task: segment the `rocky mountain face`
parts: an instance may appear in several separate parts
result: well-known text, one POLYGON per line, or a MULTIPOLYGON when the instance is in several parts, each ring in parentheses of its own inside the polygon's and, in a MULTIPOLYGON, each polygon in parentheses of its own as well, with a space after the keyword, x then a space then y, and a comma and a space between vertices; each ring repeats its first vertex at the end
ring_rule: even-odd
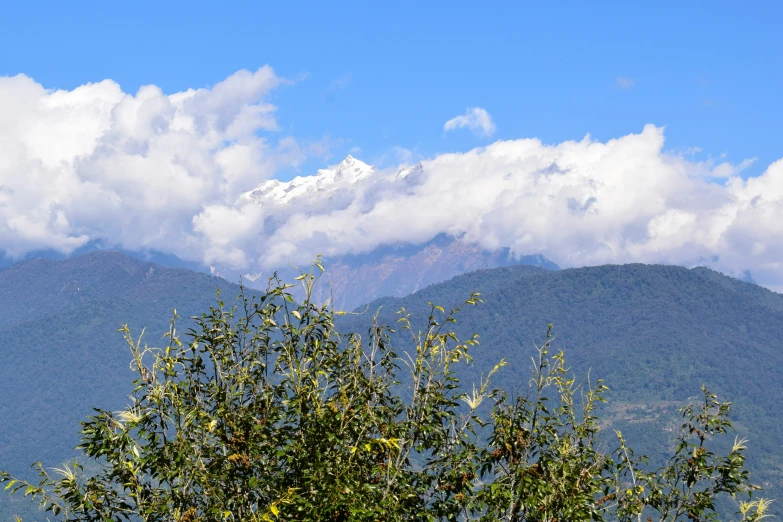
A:
POLYGON ((402 297, 435 283, 445 281, 462 274, 482 269, 516 265, 532 265, 558 271, 558 266, 541 255, 531 255, 516 257, 506 248, 493 251, 486 250, 475 244, 442 234, 422 245, 400 244, 378 248, 367 254, 343 256, 324 260, 325 271, 323 283, 317 289, 316 298, 321 302, 328 300, 338 309, 349 310, 380 297, 402 297))

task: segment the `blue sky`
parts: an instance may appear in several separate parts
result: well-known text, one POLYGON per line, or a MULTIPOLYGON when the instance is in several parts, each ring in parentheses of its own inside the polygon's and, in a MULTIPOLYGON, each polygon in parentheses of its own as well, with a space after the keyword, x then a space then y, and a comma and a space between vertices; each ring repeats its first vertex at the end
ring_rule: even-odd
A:
MULTIPOLYGON (((783 3, 758 2, 740 7, 738 2, 559 3, 497 2, 364 2, 272 3, 250 2, 7 2, 0 17, 0 75, 26 74, 47 88, 70 89, 82 84, 112 78, 131 94, 144 84, 156 84, 168 93, 215 84, 239 69, 271 65, 277 74, 295 82, 271 94, 281 132, 304 138, 331 137, 335 162, 356 146, 362 151, 355 155, 369 162, 382 162, 393 147, 405 147, 425 157, 448 151, 464 150, 499 139, 537 137, 549 144, 590 134, 600 141, 640 131, 646 122, 666 127, 667 150, 703 149, 698 157, 759 158, 745 174, 758 174, 782 154, 783 32, 779 31, 783 3), (475 136, 467 130, 443 133, 443 123, 473 105, 487 109, 498 128, 492 137, 475 136)), ((299 168, 305 174, 323 164, 315 158, 299 168)), ((277 174, 284 179, 294 171, 277 174)))
POLYGON ((491 249, 504 246, 519 254, 543 254, 563 267, 634 262, 706 265, 736 275, 749 268, 758 282, 783 291, 783 85, 782 3, 692 2, 311 2, 25 2, 6 2, 0 12, 0 251, 15 259, 46 248, 67 254, 93 241, 133 250, 159 250, 194 262, 252 275, 289 261, 308 262, 315 254, 361 253, 398 241, 423 242, 444 231, 491 249), (296 201, 247 194, 273 178, 284 181, 339 162, 349 153, 371 165, 316 191, 314 177, 296 189, 296 201), (417 161, 423 162, 416 174, 404 179, 393 175, 417 161))

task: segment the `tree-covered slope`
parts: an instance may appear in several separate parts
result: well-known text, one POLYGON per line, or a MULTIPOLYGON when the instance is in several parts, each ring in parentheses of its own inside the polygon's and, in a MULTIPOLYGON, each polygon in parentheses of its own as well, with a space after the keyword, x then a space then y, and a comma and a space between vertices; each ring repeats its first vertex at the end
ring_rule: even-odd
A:
POLYGON ((653 453, 667 448, 673 427, 677 426, 677 410, 684 400, 699 393, 700 384, 735 402, 735 418, 741 434, 750 439, 752 465, 757 480, 770 490, 768 496, 782 498, 783 452, 783 296, 708 270, 638 264, 548 271, 517 267, 484 270, 457 277, 402 298, 386 298, 371 303, 363 315, 344 317, 340 330, 365 332, 372 315, 380 308, 379 322, 394 323, 396 311, 403 306, 415 318, 426 319, 428 302, 454 308, 473 291, 481 292, 484 303, 461 312, 455 329, 463 336, 478 332, 482 344, 474 350, 475 364, 467 374, 474 379, 504 357, 509 363, 493 380, 498 386, 512 392, 527 373, 534 342, 542 342, 549 322, 555 325, 556 346, 563 349, 577 377, 603 378, 610 389, 610 408, 605 412, 612 424, 630 435, 632 445, 653 453))
MULTIPOLYGON (((126 405, 132 376, 129 366, 130 352, 117 329, 126 322, 136 336, 146 327, 145 339, 152 345, 161 344, 174 308, 184 318, 203 312, 216 303, 215 292, 219 286, 230 303, 238 295, 239 287, 218 278, 182 269, 170 269, 137 260, 116 252, 95 252, 63 261, 36 259, 13 265, 0 272, 0 381, 2 388, 0 407, 0 468, 29 477, 29 465, 37 459, 53 467, 77 455, 74 448, 78 441, 79 422, 92 412, 92 408, 119 409, 126 405)), ((0 499, 0 513, 6 517, 27 510, 26 500, 9 506, 10 499, 4 494, 0 499)))
MULTIPOLYGON (((750 439, 751 466, 757 479, 769 490, 765 495, 782 499, 783 425, 780 421, 783 410, 783 296, 708 270, 665 266, 623 265, 553 271, 533 266, 513 266, 472 272, 426 288, 404 298, 385 298, 358 308, 366 313, 342 317, 338 330, 365 332, 375 311, 381 307, 380 321, 394 325, 397 311, 402 305, 413 314, 414 324, 425 324, 429 301, 447 307, 457 305, 473 291, 481 292, 484 304, 466 309, 459 317, 458 329, 464 338, 475 332, 481 335, 481 345, 472 350, 476 360, 467 377, 485 374, 502 357, 510 363, 495 377, 495 384, 513 392, 528 373, 533 343, 543 339, 548 322, 555 324, 556 347, 564 348, 575 375, 603 378, 612 390, 606 418, 626 433, 633 447, 652 453, 664 449, 678 421, 676 411, 686 398, 697 395, 701 383, 735 402, 735 419, 742 435, 750 439)), ((29 476, 29 464, 37 459, 52 467, 75 455, 79 422, 95 408, 120 409, 125 405, 132 374, 129 369, 130 354, 116 330, 126 322, 137 335, 146 326, 148 343, 159 344, 174 307, 183 318, 202 312, 215 303, 214 291, 219 285, 227 302, 232 302, 240 288, 221 279, 185 270, 169 269, 110 252, 96 252, 64 261, 32 260, 0 270, 0 380, 4 396, 0 404, 0 469, 29 476)), ((0 497, 0 517, 27 511, 26 501, 10 504, 7 497, 0 497)), ((399 337, 401 349, 408 343, 399 337)))

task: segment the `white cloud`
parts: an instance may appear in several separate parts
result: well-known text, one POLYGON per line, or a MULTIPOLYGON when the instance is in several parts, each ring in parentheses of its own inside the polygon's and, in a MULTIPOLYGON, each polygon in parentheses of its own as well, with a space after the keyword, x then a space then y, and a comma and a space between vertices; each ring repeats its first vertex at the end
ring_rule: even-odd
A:
POLYGON ((464 115, 457 116, 447 121, 444 125, 444 131, 450 131, 462 128, 467 128, 473 132, 480 135, 489 136, 493 135, 496 130, 496 126, 490 115, 485 109, 479 107, 467 108, 464 115))
POLYGON ((625 89, 628 89, 633 87, 636 83, 634 79, 627 77, 619 76, 616 81, 618 87, 625 89))
POLYGON ((663 129, 649 125, 642 132, 601 143, 588 138, 548 146, 535 139, 502 141, 464 153, 446 154, 421 162, 422 170, 417 183, 393 183, 394 168, 355 188, 350 198, 313 213, 314 202, 306 199, 287 211, 282 225, 266 238, 260 263, 272 265, 292 257, 303 263, 317 253, 329 255, 369 250, 380 244, 402 241, 426 241, 441 231, 461 235, 490 249, 506 245, 519 254, 542 253, 563 266, 636 262, 685 264, 707 264, 734 274, 750 268, 757 280, 770 285, 783 283, 783 220, 783 160, 770 166, 763 175, 745 181, 736 174, 750 162, 745 161, 736 166, 727 163, 693 162, 684 156, 665 152, 663 129))
MULTIPOLYGON (((696 162, 690 153, 665 152, 663 129, 647 125, 643 131, 600 143, 589 138, 548 145, 536 139, 501 140, 486 147, 428 158, 398 174, 399 166, 378 171, 354 184, 344 182, 337 191, 307 193, 290 204, 258 203, 241 195, 284 168, 297 167, 308 157, 328 155, 329 142, 301 143, 289 136, 276 137, 275 108, 267 102, 267 95, 282 82, 269 67, 253 72, 242 71, 209 88, 166 95, 152 85, 128 95, 113 81, 85 85, 70 91, 48 91, 27 76, 0 79, 0 247, 13 256, 45 247, 69 252, 91 240, 103 240, 131 249, 153 248, 228 270, 256 273, 287 261, 306 262, 317 253, 332 255, 369 250, 379 245, 400 241, 426 241, 441 232, 460 234, 488 248, 507 246, 520 254, 541 253, 563 266, 633 262, 662 262, 689 265, 707 262, 724 271, 738 273, 750 268, 756 280, 773 288, 783 288, 783 160, 773 163, 759 176, 743 179, 739 174, 752 160, 730 163, 725 160, 696 162)), ((387 159, 408 164, 413 157, 401 148, 387 159)))
POLYGON ((166 95, 156 86, 144 86, 134 95, 126 93, 111 80, 81 86, 71 91, 49 91, 27 76, 0 77, 0 212, 0 247, 13 257, 44 247, 68 252, 90 240, 99 238, 132 249, 154 248, 197 260, 211 245, 204 240, 214 238, 194 227, 194 217, 214 204, 234 202, 238 194, 272 175, 280 167, 301 162, 309 150, 288 136, 273 143, 259 134, 277 129, 274 106, 265 101, 269 92, 284 82, 267 66, 254 72, 240 71, 211 87, 166 95))

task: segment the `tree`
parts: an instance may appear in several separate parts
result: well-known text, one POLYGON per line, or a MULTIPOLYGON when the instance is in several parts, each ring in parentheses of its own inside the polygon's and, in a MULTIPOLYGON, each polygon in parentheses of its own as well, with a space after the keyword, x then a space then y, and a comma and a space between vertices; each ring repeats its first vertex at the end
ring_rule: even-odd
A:
MULTIPOLYGON (((410 334, 410 348, 399 352, 392 346, 389 326, 374 324, 365 340, 354 334, 342 336, 335 331, 336 312, 309 299, 322 269, 318 263, 299 278, 306 297, 298 303, 276 276, 260 296, 240 295, 237 306, 228 309, 220 300, 180 338, 175 311, 164 348, 150 348, 123 327, 137 377, 127 410, 117 413, 101 410, 82 423, 82 453, 99 471, 88 474, 78 461, 50 472, 37 463, 41 483, 27 483, 0 472, 5 489, 38 499, 43 509, 63 520, 215 521, 220 520, 475 520, 542 521, 605 520, 715 520, 715 500, 722 495, 739 498, 754 490, 744 469, 744 441, 736 440, 727 454, 718 455, 711 445, 730 428, 729 407, 705 390, 703 404, 683 409, 684 421, 675 454, 664 468, 650 472, 617 432, 620 448, 610 453, 601 451, 601 424, 595 410, 608 389, 599 381, 593 386, 581 385, 568 373, 563 352, 552 355, 552 332, 535 354, 532 379, 515 394, 491 389, 490 377, 504 365, 503 360, 468 393, 460 387, 454 366, 470 362, 478 338, 460 341, 450 328, 459 312, 432 305, 424 330, 417 331, 405 310, 400 310, 399 329, 410 334)), ((764 519, 767 500, 739 502, 741 520, 764 519)), ((478 305, 481 296, 474 294, 462 306, 478 305)))

